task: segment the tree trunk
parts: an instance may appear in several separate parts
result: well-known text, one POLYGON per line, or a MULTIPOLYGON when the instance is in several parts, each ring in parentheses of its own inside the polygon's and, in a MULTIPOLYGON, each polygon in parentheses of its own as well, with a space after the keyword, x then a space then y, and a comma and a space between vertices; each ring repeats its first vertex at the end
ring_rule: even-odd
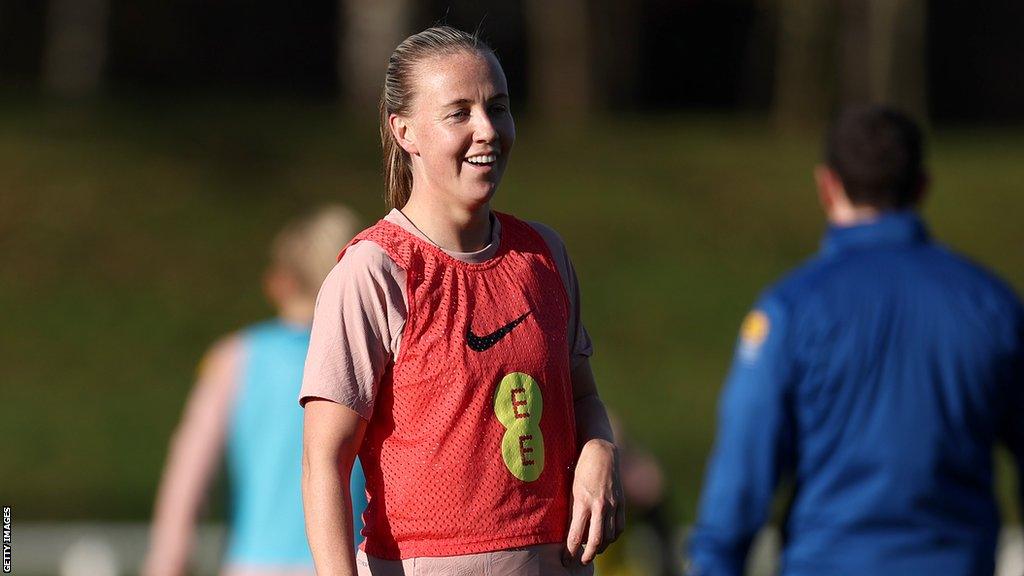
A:
POLYGON ((830 109, 834 91, 833 81, 835 66, 833 55, 833 34, 831 2, 812 0, 779 0, 779 35, 774 106, 776 120, 781 127, 786 129, 817 126, 824 120, 830 109))
POLYGON ((563 122, 581 121, 589 115, 594 105, 594 97, 591 70, 591 57, 588 4, 586 0, 526 0, 525 7, 528 42, 531 110, 540 117, 558 119, 563 122))
POLYGON ((870 72, 869 93, 872 101, 887 103, 901 108, 923 121, 927 114, 926 25, 926 2, 922 0, 870 0, 870 40, 868 57, 870 72))
POLYGON ((926 46, 926 5, 924 0, 846 0, 842 3, 841 52, 841 103, 845 105, 865 103, 876 103, 896 106, 923 120, 927 113, 926 46))
POLYGON ((339 84, 342 88, 348 102, 357 114, 374 113, 379 105, 388 59, 396 47, 410 33, 412 4, 410 0, 340 0, 340 14, 344 23, 344 29, 339 36, 338 46, 339 50, 338 66, 339 84))
POLYGON ((776 56, 773 51, 779 36, 777 32, 778 12, 775 0, 754 0, 752 4, 753 18, 745 43, 737 103, 743 109, 765 109, 771 106, 773 99, 772 91, 774 86, 774 68, 776 61, 776 56))
POLYGON ((635 0, 594 0, 595 13, 591 29, 595 31, 592 44, 592 56, 601 62, 601 66, 592 69, 595 76, 592 80, 597 88, 591 93, 591 106, 601 109, 615 108, 632 109, 636 107, 640 82, 640 67, 641 8, 635 0))
POLYGON ((43 79, 46 89, 60 96, 71 97, 85 96, 96 92, 100 85, 107 54, 108 0, 51 0, 47 16, 47 28, 44 54, 43 79))
POLYGON ((873 47, 876 37, 871 16, 871 0, 842 0, 839 4, 839 62, 837 71, 839 86, 838 103, 842 106, 867 103, 873 101, 871 87, 875 71, 872 67, 872 59, 870 55, 877 52, 873 47))

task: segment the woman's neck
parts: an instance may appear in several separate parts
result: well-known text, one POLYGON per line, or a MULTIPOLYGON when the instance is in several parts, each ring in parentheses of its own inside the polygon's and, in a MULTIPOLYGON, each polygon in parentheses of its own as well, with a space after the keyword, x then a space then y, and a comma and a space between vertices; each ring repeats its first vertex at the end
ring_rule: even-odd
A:
POLYGON ((473 209, 446 205, 442 203, 425 200, 423 196, 413 195, 401 211, 421 232, 435 244, 443 249, 456 252, 476 252, 487 246, 491 240, 490 206, 487 202, 473 209))

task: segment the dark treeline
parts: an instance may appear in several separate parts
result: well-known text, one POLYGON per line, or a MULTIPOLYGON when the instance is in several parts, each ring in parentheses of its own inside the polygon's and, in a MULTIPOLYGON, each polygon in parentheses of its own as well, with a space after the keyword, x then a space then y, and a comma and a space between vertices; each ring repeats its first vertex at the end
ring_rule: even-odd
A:
POLYGON ((289 4, 265 0, 176 1, 130 0, 0 0, 0 81, 5 86, 36 87, 66 95, 125 89, 143 89, 163 92, 250 89, 372 104, 388 47, 409 32, 440 22, 481 31, 502 57, 512 88, 527 109, 585 114, 594 110, 668 110, 709 109, 774 111, 784 121, 796 116, 813 122, 844 101, 891 100, 934 120, 1003 121, 1023 118, 1024 80, 1016 70, 1024 54, 1024 44, 1017 41, 1024 18, 1024 4, 1008 0, 975 4, 916 0, 840 0, 820 3, 795 0, 315 0, 289 4))

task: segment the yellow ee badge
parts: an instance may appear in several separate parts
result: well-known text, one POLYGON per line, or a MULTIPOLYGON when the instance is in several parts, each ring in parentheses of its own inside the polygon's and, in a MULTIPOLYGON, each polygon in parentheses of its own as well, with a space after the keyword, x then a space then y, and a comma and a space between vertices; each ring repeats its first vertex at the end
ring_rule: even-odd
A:
POLYGON ((746 317, 741 325, 739 353, 741 358, 748 362, 753 362, 757 360, 762 346, 768 337, 770 330, 770 322, 766 314, 759 310, 753 310, 746 317))
POLYGON ((507 375, 500 381, 494 399, 494 410, 499 422, 507 429, 502 439, 502 457, 507 468, 513 476, 525 482, 533 482, 539 478, 544 468, 545 460, 544 439, 540 426, 543 408, 543 401, 540 384, 528 374, 516 372, 507 375))

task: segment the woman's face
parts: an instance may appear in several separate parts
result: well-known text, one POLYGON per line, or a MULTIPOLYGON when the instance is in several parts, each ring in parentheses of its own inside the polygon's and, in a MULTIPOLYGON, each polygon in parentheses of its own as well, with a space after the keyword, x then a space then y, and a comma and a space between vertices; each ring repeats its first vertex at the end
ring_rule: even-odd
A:
POLYGON ((424 190, 445 203, 472 209, 489 202, 503 175, 515 137, 515 127, 509 108, 508 89, 503 71, 493 55, 470 52, 459 52, 424 60, 417 65, 413 77, 413 92, 410 115, 398 122, 392 121, 392 128, 405 124, 404 139, 398 127, 399 141, 411 155, 414 190, 424 190))

